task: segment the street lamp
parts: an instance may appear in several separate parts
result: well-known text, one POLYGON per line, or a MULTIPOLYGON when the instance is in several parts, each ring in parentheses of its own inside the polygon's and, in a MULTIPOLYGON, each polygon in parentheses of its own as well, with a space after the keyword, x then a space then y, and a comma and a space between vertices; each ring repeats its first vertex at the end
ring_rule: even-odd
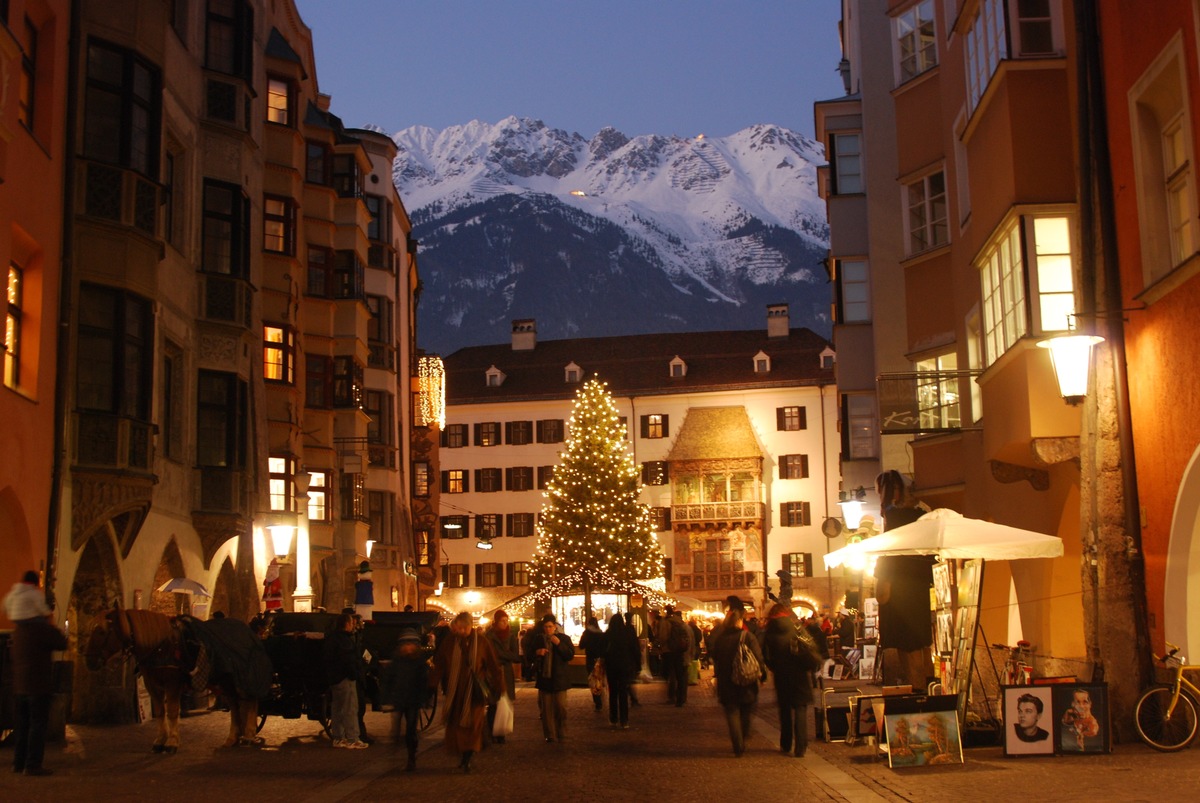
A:
POLYGON ((289 562, 292 534, 297 529, 294 525, 278 523, 266 527, 271 536, 274 556, 276 561, 281 564, 289 562))
POLYGON ((1068 334, 1039 341, 1036 345, 1049 351, 1053 367, 1062 397, 1069 405, 1078 406, 1087 395, 1092 348, 1105 339, 1096 335, 1068 334))
POLYGON ((842 511, 846 527, 850 530, 857 530, 862 520, 863 512, 863 506, 866 494, 866 490, 862 485, 857 488, 849 491, 840 491, 838 504, 842 511))

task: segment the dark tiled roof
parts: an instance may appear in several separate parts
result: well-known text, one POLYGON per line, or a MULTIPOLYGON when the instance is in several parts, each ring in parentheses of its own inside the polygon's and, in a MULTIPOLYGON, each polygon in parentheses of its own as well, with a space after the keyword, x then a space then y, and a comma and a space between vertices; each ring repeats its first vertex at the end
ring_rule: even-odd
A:
POLYGON ((615 396, 642 395, 667 395, 693 392, 826 385, 834 384, 834 370, 820 368, 820 353, 831 344, 807 328, 793 328, 788 337, 768 338, 765 329, 662 334, 542 341, 533 350, 513 351, 511 343, 463 348, 445 358, 448 405, 511 401, 572 398, 579 386, 565 382, 565 369, 572 361, 581 368, 585 379, 597 374, 615 396), (761 349, 772 360, 770 373, 754 373, 753 358, 761 349), (493 364, 507 376, 500 387, 487 387, 485 373, 493 364), (687 363, 686 377, 669 377, 669 362, 677 355, 687 363))
POLYGON ((300 65, 302 76, 307 79, 307 73, 303 69, 303 61, 283 35, 277 28, 272 28, 265 50, 265 54, 270 57, 292 62, 300 65))
POLYGON ((694 407, 689 409, 667 459, 671 461, 705 460, 710 459, 759 458, 763 456, 744 406, 726 407, 694 407))

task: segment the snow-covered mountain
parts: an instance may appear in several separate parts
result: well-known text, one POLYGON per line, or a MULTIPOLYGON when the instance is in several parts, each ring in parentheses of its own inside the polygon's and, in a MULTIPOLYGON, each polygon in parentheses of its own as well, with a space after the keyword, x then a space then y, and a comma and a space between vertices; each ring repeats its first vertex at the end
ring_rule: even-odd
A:
POLYGON ((477 121, 439 131, 417 126, 393 135, 399 149, 393 177, 413 221, 423 286, 418 313, 418 344, 431 352, 447 354, 463 346, 505 342, 513 319, 536 318, 539 339, 661 332, 760 328, 769 303, 789 302, 792 323, 828 335, 829 288, 822 265, 829 241, 824 206, 817 194, 815 165, 824 162, 817 143, 779 126, 757 125, 727 137, 628 136, 606 127, 589 140, 534 120, 510 117, 494 125, 477 121))

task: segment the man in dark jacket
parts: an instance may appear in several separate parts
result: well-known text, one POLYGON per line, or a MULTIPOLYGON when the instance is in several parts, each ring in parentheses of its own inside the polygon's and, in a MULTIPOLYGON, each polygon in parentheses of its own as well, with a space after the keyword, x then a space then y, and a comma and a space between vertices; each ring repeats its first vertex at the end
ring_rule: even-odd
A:
POLYGON ((13 763, 14 772, 22 772, 28 776, 50 775, 53 771, 43 767, 44 749, 53 692, 52 655, 54 651, 67 649, 66 635, 46 619, 40 616, 16 622, 12 639, 13 689, 16 712, 13 763))
POLYGON ((539 693, 544 738, 548 742, 565 740, 566 700, 571 684, 568 666, 574 655, 574 647, 569 637, 559 630, 554 614, 546 613, 542 620, 542 633, 532 638, 536 663, 536 687, 539 693))
POLYGON ((358 707, 357 693, 360 659, 353 635, 356 623, 353 614, 343 613, 338 616, 332 632, 326 635, 324 646, 324 666, 331 691, 331 728, 334 748, 362 749, 368 745, 360 739, 357 711, 358 707))

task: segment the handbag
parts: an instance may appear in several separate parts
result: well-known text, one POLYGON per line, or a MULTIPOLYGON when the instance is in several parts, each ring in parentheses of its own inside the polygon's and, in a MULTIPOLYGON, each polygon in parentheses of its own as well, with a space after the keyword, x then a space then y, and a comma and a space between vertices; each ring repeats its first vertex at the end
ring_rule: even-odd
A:
POLYGON ((512 702, 507 695, 500 695, 496 705, 495 717, 492 732, 493 736, 505 736, 512 733, 514 715, 512 702))
POLYGON ((738 649, 733 656, 731 679, 734 684, 741 686, 750 686, 758 683, 762 673, 761 667, 757 658, 751 650, 746 638, 746 633, 743 629, 740 636, 738 649))
POLYGON ((607 685, 605 669, 602 660, 597 660, 588 678, 588 685, 590 690, 593 695, 598 695, 604 692, 607 685))

